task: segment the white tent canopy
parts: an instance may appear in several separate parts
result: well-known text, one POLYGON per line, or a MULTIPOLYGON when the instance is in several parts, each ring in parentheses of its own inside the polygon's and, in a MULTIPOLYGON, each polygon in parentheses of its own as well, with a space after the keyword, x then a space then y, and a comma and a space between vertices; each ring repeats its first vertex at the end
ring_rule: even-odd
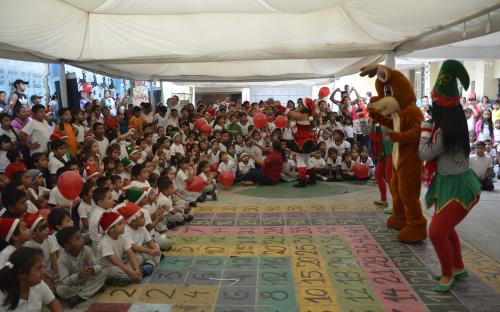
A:
POLYGON ((500 31, 500 0, 412 0, 308 0, 38 0, 3 0, 0 24, 0 57, 39 61, 62 62, 115 76, 146 80, 155 79, 185 82, 257 82, 279 80, 322 79, 356 72, 362 65, 382 60, 384 55, 389 52, 402 55, 500 31))

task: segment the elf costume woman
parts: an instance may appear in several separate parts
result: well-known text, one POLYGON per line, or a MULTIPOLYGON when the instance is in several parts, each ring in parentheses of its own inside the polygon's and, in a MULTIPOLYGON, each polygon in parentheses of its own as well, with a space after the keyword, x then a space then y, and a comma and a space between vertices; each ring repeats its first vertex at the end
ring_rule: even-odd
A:
POLYGON ((296 131, 294 134, 294 140, 290 142, 289 147, 296 154, 298 177, 298 182, 293 187, 305 187, 309 184, 315 184, 315 174, 310 161, 310 154, 315 151, 317 143, 316 138, 316 134, 313 130, 313 117, 315 114, 316 108, 313 99, 305 98, 305 105, 297 111, 292 111, 286 108, 285 115, 289 118, 296 121, 296 131))
POLYGON ((425 199, 427 207, 435 205, 435 211, 430 226, 429 235, 441 265, 441 275, 435 277, 440 281, 432 289, 437 292, 448 292, 452 287, 454 281, 465 278, 468 274, 464 267, 459 240, 455 228, 467 215, 472 207, 478 202, 480 195, 480 182, 470 168, 469 159, 470 149, 466 118, 460 102, 460 94, 458 90, 456 78, 458 78, 465 89, 469 87, 469 75, 461 63, 455 60, 446 60, 442 66, 432 92, 432 99, 433 103, 432 116, 434 124, 427 122, 422 122, 419 150, 420 158, 426 162, 424 173, 424 183, 429 186, 425 199))

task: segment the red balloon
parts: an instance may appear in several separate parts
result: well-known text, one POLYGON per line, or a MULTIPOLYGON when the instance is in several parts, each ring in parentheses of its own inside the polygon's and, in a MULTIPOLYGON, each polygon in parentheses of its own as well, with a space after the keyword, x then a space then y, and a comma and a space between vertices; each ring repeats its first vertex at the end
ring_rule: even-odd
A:
POLYGON ((218 170, 218 163, 214 163, 210 164, 211 173, 212 172, 217 172, 218 170))
POLYGON ((93 92, 92 91, 92 85, 89 83, 87 82, 83 84, 83 91, 87 93, 93 92))
POLYGON ((253 122, 254 126, 258 129, 260 129, 266 126, 267 124, 267 118, 264 114, 260 113, 256 113, 253 118, 253 122))
POLYGON ((191 192, 195 192, 200 193, 202 192, 205 185, 205 182, 202 177, 198 176, 194 176, 192 182, 186 185, 186 189, 191 192))
POLYGON ((218 180, 221 185, 226 186, 231 186, 233 183, 235 179, 235 177, 233 173, 229 172, 221 172, 218 177, 218 180))
POLYGON ((62 196, 68 200, 72 200, 76 199, 79 195, 83 187, 83 181, 80 175, 73 171, 66 171, 60 175, 57 181, 57 186, 62 196))
POLYGON ((362 180, 367 179, 369 176, 369 169, 367 165, 365 164, 360 163, 356 163, 354 166, 353 171, 354 169, 354 176, 359 179, 362 180))
POLYGON ((319 98, 323 98, 329 95, 330 94, 330 90, 329 88, 325 86, 325 87, 320 88, 318 95, 319 95, 319 98))
POLYGON ((196 129, 201 130, 202 127, 206 124, 208 124, 207 120, 204 118, 200 118, 196 120, 194 124, 196 129))
POLYGON ((275 123, 276 127, 279 128, 283 129, 284 128, 287 126, 288 120, 286 116, 281 115, 277 117, 274 123, 275 123))
POLYGON ((204 133, 208 136, 210 136, 212 132, 213 129, 212 128, 209 124, 205 124, 201 127, 200 131, 204 133))

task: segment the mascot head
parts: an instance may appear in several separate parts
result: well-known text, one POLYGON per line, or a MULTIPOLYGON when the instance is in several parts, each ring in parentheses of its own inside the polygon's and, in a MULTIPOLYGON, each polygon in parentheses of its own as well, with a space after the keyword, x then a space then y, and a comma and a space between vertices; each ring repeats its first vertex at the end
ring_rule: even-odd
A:
POLYGON ((401 72, 382 65, 373 64, 361 68, 360 76, 378 77, 375 84, 378 96, 371 98, 372 107, 376 110, 385 115, 390 115, 400 111, 411 105, 415 105, 416 99, 414 91, 410 82, 401 72))

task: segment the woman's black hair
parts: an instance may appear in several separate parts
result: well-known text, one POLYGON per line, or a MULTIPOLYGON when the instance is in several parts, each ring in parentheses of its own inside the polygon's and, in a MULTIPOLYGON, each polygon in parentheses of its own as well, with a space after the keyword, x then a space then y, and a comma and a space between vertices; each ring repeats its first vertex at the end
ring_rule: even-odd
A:
POLYGON ((272 147, 274 151, 279 152, 282 157, 283 162, 286 158, 286 156, 285 152, 281 146, 280 142, 278 141, 272 141, 272 147))
MULTIPOLYGON (((494 127, 492 119, 492 112, 488 109, 486 109, 482 111, 482 115, 483 114, 487 111, 490 113, 490 117, 488 121, 488 126, 490 134, 492 134, 494 130, 493 129, 494 127)), ((481 128, 481 132, 483 131, 485 124, 485 120, 482 116, 481 128)))
POLYGON ((197 170, 197 174, 200 174, 201 173, 203 168, 207 165, 209 165, 209 162, 205 160, 201 161, 198 164, 197 170))
POLYGON ((451 153, 461 152, 464 156, 468 157, 470 153, 470 149, 468 128, 465 114, 461 105, 457 105, 451 108, 443 108, 438 105, 432 105, 432 115, 435 129, 440 128, 443 136, 443 143, 445 152, 453 152, 451 153))
MULTIPOLYGON (((62 108, 59 112, 59 118, 60 116, 59 123, 59 127, 60 131, 64 131, 64 120, 62 118, 63 114, 68 111, 71 113, 71 110, 68 108, 62 108)), ((73 121, 73 113, 72 115, 72 120, 69 122, 72 123, 73 121)))
POLYGON ((18 280, 18 276, 22 274, 29 274, 35 262, 36 261, 43 257, 42 250, 37 248, 25 247, 19 247, 9 256, 9 262, 13 264, 12 268, 5 266, 0 270, 0 290, 5 296, 4 302, 0 302, 0 306, 7 307, 7 310, 12 310, 16 309, 19 303, 20 295, 20 286, 18 280))
POLYGON ((145 168, 147 168, 142 164, 137 164, 133 166, 131 171, 131 175, 133 179, 136 179, 139 174, 140 176, 141 171, 145 168))

